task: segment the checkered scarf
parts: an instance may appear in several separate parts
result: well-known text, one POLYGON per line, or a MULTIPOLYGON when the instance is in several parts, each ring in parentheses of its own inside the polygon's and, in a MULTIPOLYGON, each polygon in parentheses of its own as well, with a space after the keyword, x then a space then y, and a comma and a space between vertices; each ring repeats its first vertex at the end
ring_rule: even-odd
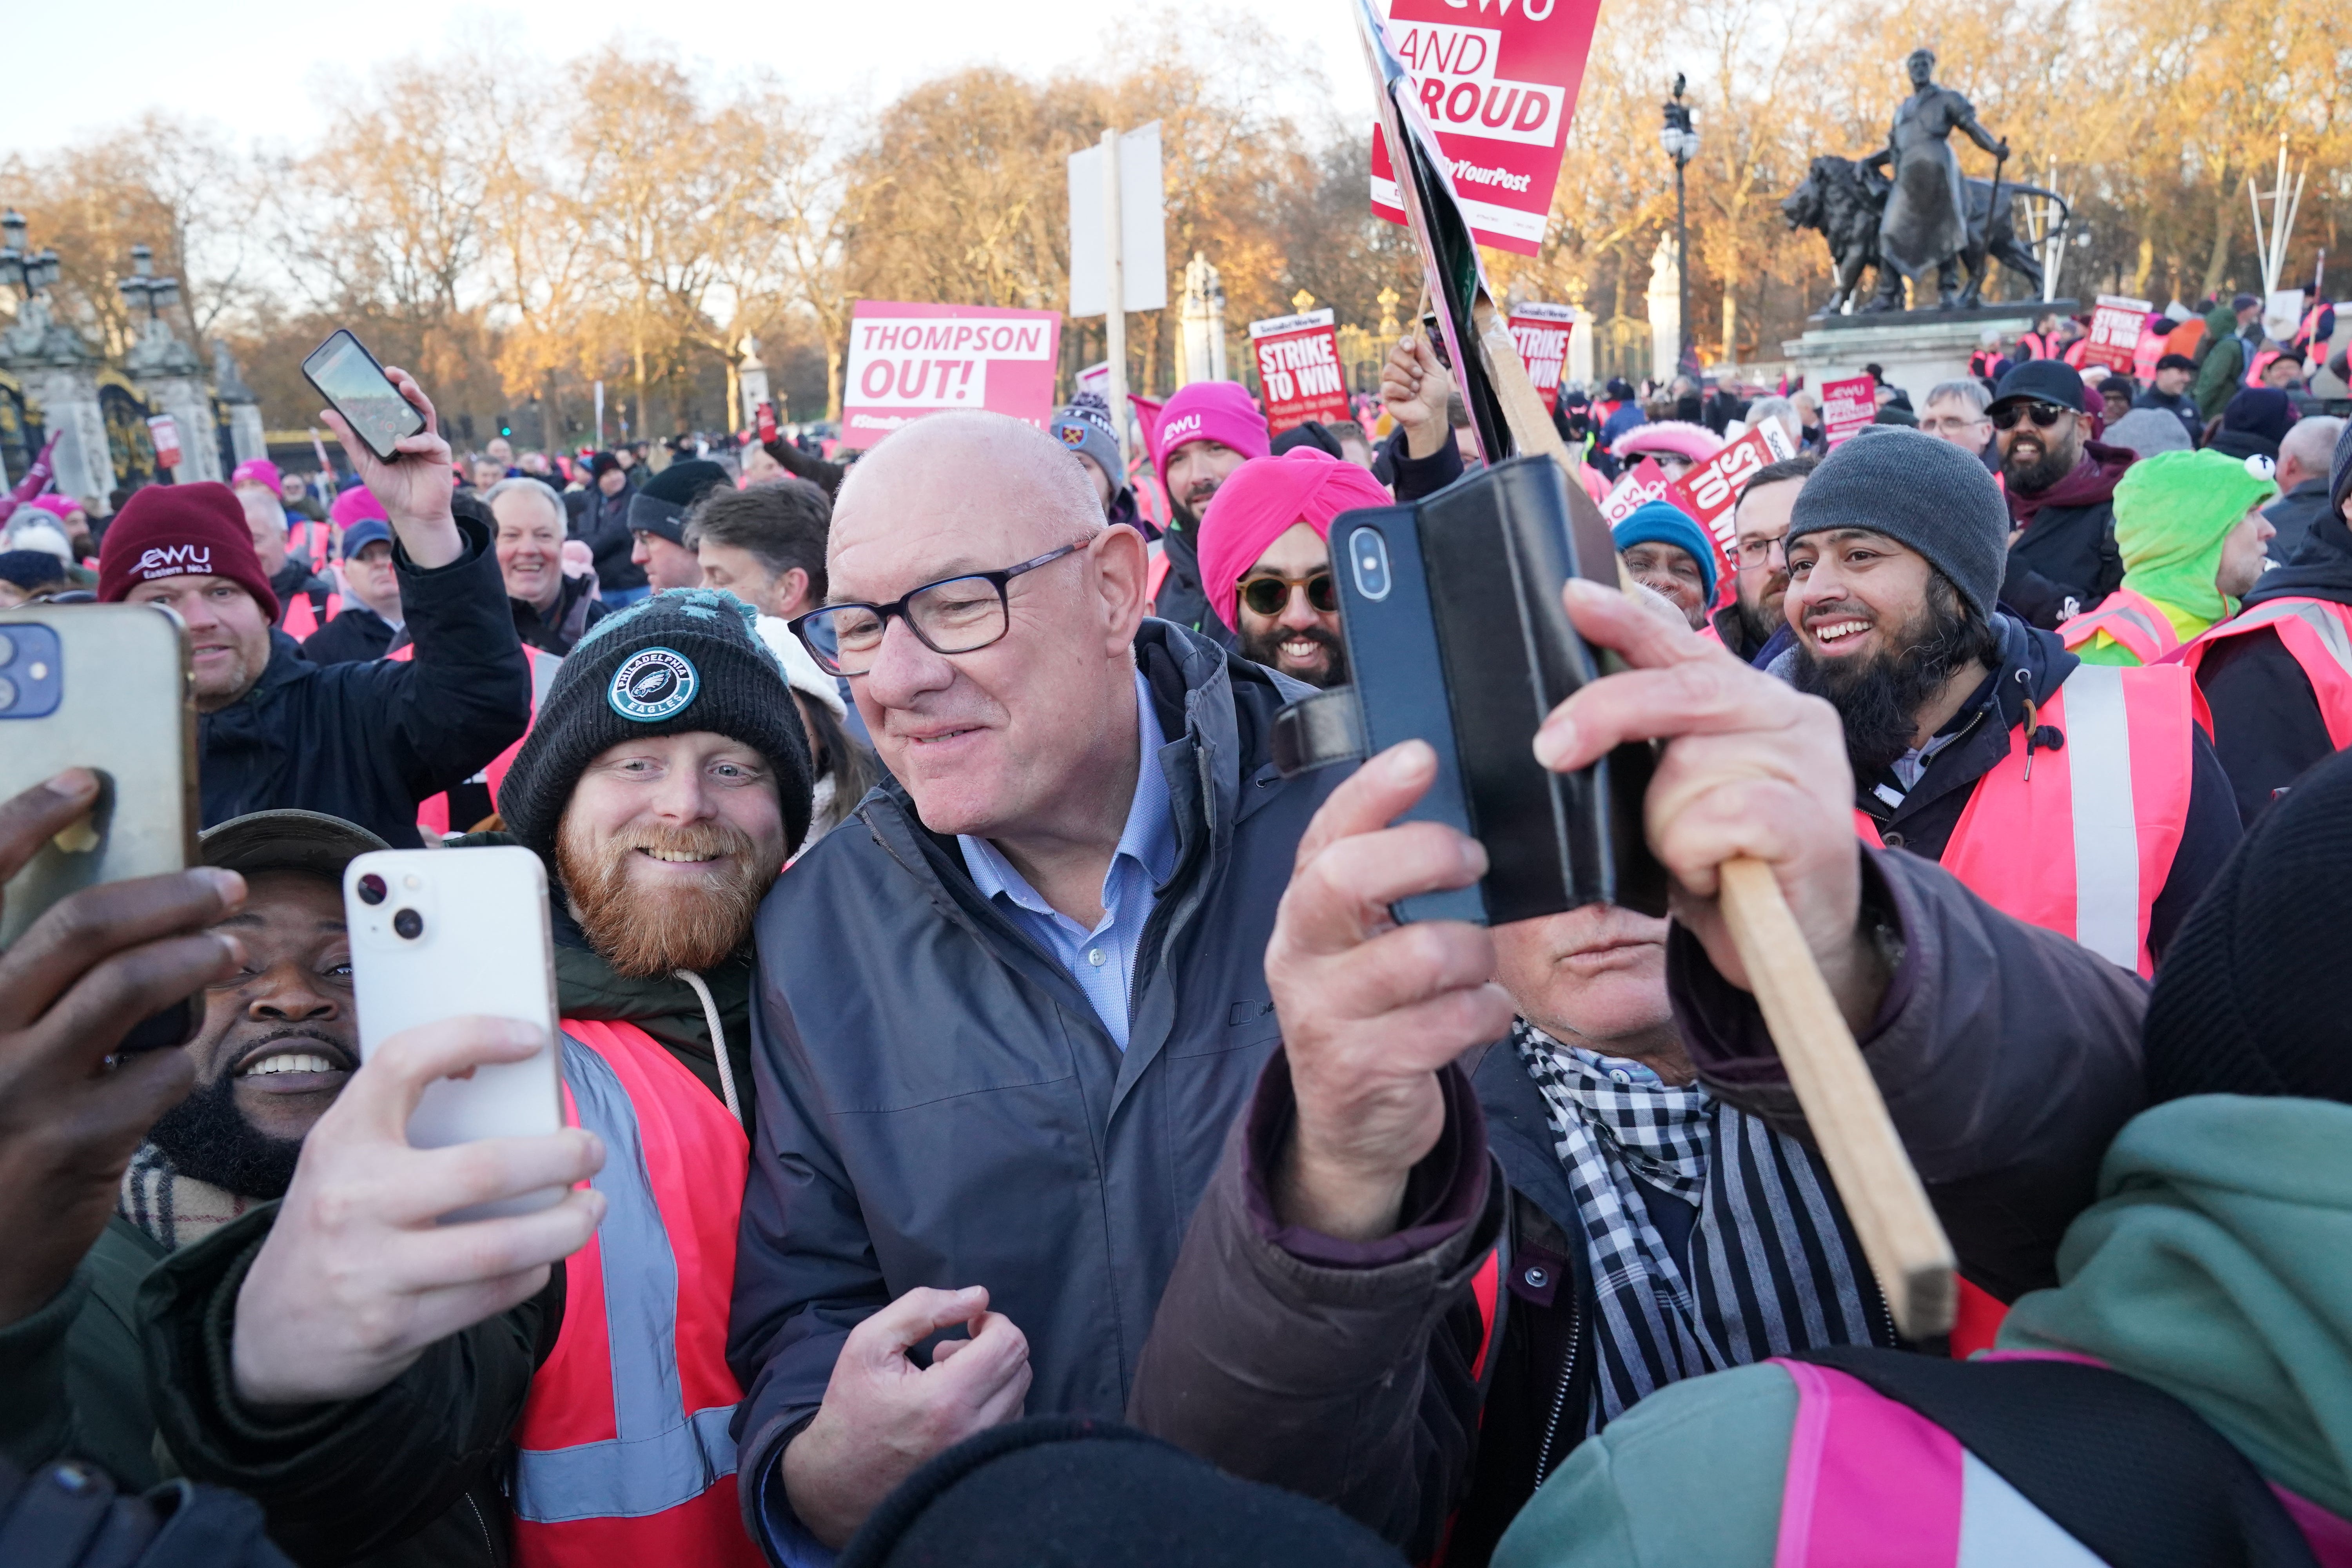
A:
POLYGON ((1592 1341, 1598 1354, 1586 1431, 1596 1431, 1655 1389, 1684 1378, 1828 1344, 1895 1342, 1892 1329, 1870 1272, 1819 1159, 1801 1143, 1715 1100, 1702 1087, 1616 1081, 1591 1054, 1563 1044, 1522 1020, 1514 1026, 1513 1044, 1545 1102, 1548 1123, 1578 1208, 1596 1314, 1592 1341), (1698 1207, 1685 1269, 1654 1225, 1640 1184, 1645 1182, 1698 1207))
POLYGON ((179 1173, 161 1149, 150 1142, 141 1145, 124 1173, 118 1199, 118 1212, 169 1252, 204 1238, 268 1200, 248 1198, 179 1173))

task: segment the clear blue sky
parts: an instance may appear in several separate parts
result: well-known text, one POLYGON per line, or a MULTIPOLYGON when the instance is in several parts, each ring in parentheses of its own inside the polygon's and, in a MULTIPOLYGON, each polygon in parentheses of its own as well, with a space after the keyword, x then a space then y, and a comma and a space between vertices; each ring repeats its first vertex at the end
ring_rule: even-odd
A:
MULTIPOLYGON (((622 0, 528 0, 489 7, 439 0, 395 0, 394 5, 298 7, 268 0, 125 0, 96 9, 56 0, 13 5, 0 58, 11 81, 5 144, 32 154, 116 127, 152 106, 217 121, 239 141, 307 142, 321 123, 316 92, 331 85, 336 70, 362 76, 374 58, 441 49, 497 27, 550 61, 560 61, 615 36, 667 41, 688 58, 718 65, 766 65, 797 89, 823 99, 864 90, 879 101, 912 82, 967 64, 992 62, 1032 73, 1089 58, 1123 29, 1149 26, 1166 7, 1141 0, 707 0, 677 8, 622 0)), ((1261 0, 1248 7, 1284 40, 1313 49, 1344 103, 1368 100, 1349 0, 1261 0)))

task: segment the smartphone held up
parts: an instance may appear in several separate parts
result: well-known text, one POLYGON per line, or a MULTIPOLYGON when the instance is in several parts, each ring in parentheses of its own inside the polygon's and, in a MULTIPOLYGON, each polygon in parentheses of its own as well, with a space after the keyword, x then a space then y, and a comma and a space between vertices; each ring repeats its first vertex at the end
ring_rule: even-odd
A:
POLYGON ((380 461, 392 462, 396 456, 396 442, 425 430, 424 417, 390 380, 378 361, 348 329, 338 329, 306 357, 301 367, 306 378, 380 461))

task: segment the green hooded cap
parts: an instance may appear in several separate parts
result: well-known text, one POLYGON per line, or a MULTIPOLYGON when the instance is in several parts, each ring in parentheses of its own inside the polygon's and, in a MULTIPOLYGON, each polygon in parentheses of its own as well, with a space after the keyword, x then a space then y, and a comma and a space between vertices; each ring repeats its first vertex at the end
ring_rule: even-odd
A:
POLYGON ((2153 600, 2210 623, 2228 617, 2236 606, 2215 585, 2224 542, 2250 509, 2277 494, 2275 482, 2251 472, 2245 461, 2216 451, 2165 452, 2132 464, 2113 494, 2116 537, 2126 569, 2125 586, 2153 600))

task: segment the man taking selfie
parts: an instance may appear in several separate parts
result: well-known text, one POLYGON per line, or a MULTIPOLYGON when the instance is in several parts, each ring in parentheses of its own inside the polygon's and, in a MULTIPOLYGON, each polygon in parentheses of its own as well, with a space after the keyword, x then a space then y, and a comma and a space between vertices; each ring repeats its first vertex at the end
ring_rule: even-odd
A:
POLYGON ((317 811, 359 824, 394 847, 417 847, 416 803, 469 777, 521 734, 530 716, 530 691, 487 527, 452 514, 448 449, 425 395, 404 371, 386 372, 425 419, 425 429, 399 442, 394 461, 381 462, 332 411, 321 415, 389 518, 413 659, 315 667, 304 659, 295 640, 273 626, 280 610, 239 501, 226 484, 146 486, 131 497, 107 531, 100 555, 100 600, 160 605, 175 611, 189 628, 204 824, 211 825, 258 810, 288 807, 317 811))

